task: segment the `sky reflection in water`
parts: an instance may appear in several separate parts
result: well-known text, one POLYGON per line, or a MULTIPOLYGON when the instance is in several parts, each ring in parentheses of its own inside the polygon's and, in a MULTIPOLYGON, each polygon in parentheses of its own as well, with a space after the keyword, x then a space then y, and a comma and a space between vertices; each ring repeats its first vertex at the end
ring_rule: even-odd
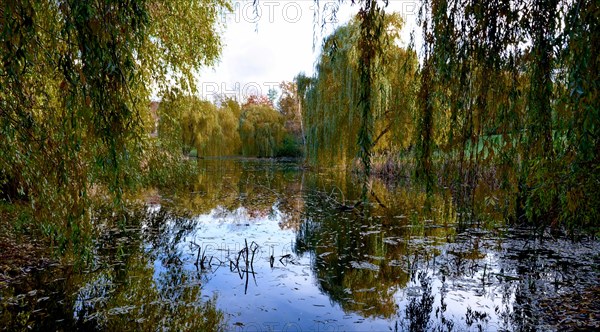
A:
MULTIPOLYGON (((531 236, 530 232, 498 228, 489 230, 473 227, 458 233, 454 201, 447 191, 428 197, 421 191, 405 187, 389 188, 378 182, 373 183, 374 192, 381 204, 373 204, 368 212, 344 209, 358 200, 360 188, 350 178, 334 173, 301 172, 296 165, 256 161, 201 161, 204 165, 197 182, 184 190, 145 194, 146 203, 123 229, 110 230, 98 242, 96 250, 97 268, 81 273, 69 268, 48 269, 0 291, 4 305, 0 309, 0 318, 25 315, 36 322, 35 329, 190 329, 204 329, 223 320, 228 330, 244 331, 451 330, 557 330, 544 308, 557 297, 599 285, 599 246, 593 239, 575 244, 567 240, 531 236), (247 266, 242 251, 247 243, 250 247, 247 266)), ((11 318, 8 327, 17 327, 19 322, 11 318)))

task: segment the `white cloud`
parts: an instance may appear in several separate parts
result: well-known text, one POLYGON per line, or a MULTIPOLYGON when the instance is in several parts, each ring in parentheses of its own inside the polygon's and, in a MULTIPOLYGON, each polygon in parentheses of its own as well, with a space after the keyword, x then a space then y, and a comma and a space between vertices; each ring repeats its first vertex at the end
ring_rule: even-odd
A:
MULTIPOLYGON (((256 8, 251 1, 235 1, 233 13, 224 14, 222 18, 227 25, 222 37, 225 44, 220 61, 214 68, 205 68, 200 74, 198 87, 202 97, 210 99, 214 93, 226 93, 243 99, 251 87, 259 87, 261 94, 266 94, 269 88, 284 80, 289 81, 301 72, 311 75, 319 52, 322 38, 330 33, 339 25, 347 22, 358 10, 358 6, 351 6, 349 0, 340 5, 335 1, 320 1, 318 10, 313 0, 303 0, 275 1, 261 0, 256 8), (321 23, 324 19, 327 23, 322 30, 321 23), (340 6, 335 17, 331 13, 340 6), (315 17, 319 23, 315 26, 315 17)), ((408 28, 402 33, 403 39, 408 40, 409 34, 413 27, 418 7, 417 1, 391 0, 387 11, 398 11, 407 16, 408 28)))

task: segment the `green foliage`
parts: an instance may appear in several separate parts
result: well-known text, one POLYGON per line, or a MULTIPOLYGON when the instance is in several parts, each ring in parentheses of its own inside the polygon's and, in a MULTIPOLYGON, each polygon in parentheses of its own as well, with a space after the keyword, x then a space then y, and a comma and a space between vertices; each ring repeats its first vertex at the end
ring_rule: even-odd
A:
MULTIPOLYGON (((192 87, 193 74, 200 66, 213 63, 219 54, 220 42, 217 32, 219 10, 229 6, 226 1, 143 1, 65 1, 21 0, 3 2, 0 6, 0 176, 2 198, 27 200, 35 212, 36 221, 44 220, 48 234, 67 248, 91 232, 88 220, 89 190, 106 187, 118 202, 124 188, 137 186, 142 180, 141 176, 157 153, 168 153, 155 148, 162 143, 148 137, 148 116, 149 86, 155 87, 158 95, 176 86, 186 90, 192 87)), ((170 167, 163 162, 159 167, 170 167)))
POLYGON ((435 173, 432 162, 437 154, 451 164, 454 171, 450 174, 464 202, 470 202, 478 186, 483 185, 482 170, 493 168, 501 180, 501 185, 515 208, 511 215, 513 219, 530 222, 536 225, 597 227, 599 199, 598 165, 599 137, 598 91, 599 63, 598 40, 600 7, 597 2, 586 0, 566 2, 557 1, 495 2, 432 0, 423 2, 420 21, 424 40, 419 119, 418 171, 430 175, 435 173))
POLYGON ((192 155, 192 151, 195 157, 214 156, 228 156, 241 155, 249 157, 302 157, 300 138, 288 131, 285 125, 298 118, 289 114, 283 115, 271 107, 271 103, 269 99, 257 96, 250 97, 242 108, 234 99, 225 99, 220 102, 220 107, 192 96, 172 96, 172 98, 164 99, 159 109, 161 120, 159 127, 159 140, 166 150, 171 151, 180 147, 184 155, 192 155))
POLYGON ((239 124, 239 133, 242 144, 242 155, 246 156, 269 157, 275 157, 279 148, 282 143, 286 133, 284 126, 284 119, 282 115, 272 108, 266 105, 249 104, 243 108, 239 124))
POLYGON ((282 142, 281 146, 277 149, 276 153, 276 157, 285 157, 298 158, 303 156, 303 153, 301 149, 301 142, 298 142, 296 138, 290 134, 286 134, 282 142))
MULTIPOLYGON (((184 154, 188 155, 193 148, 198 156, 224 156, 237 154, 240 148, 240 140, 238 132, 238 118, 235 114, 239 112, 239 105, 234 101, 225 101, 220 109, 213 104, 191 96, 178 96, 173 100, 166 100, 161 105, 161 113, 170 118, 174 119, 173 123, 165 124, 164 137, 182 145, 184 154), (168 132, 174 128, 179 128, 178 132, 168 132)), ((159 131, 162 138, 163 133, 159 131)))
POLYGON ((599 63, 600 5, 594 0, 559 1, 488 1, 422 0, 418 20, 422 33, 423 47, 420 51, 420 67, 413 52, 401 50, 390 42, 390 26, 396 27, 393 16, 384 14, 376 0, 356 1, 361 7, 357 19, 338 29, 324 41, 315 77, 308 78, 300 74, 296 79, 307 137, 307 158, 314 165, 349 165, 359 156, 363 173, 368 176, 372 155, 395 155, 414 156, 415 175, 431 190, 439 178, 454 188, 461 215, 472 216, 474 201, 481 186, 502 190, 507 209, 505 217, 541 226, 598 227, 600 148, 599 63))
POLYGON ((324 41, 322 54, 318 63, 316 76, 310 79, 300 74, 296 79, 302 108, 304 128, 306 132, 307 156, 313 165, 340 165, 349 166, 359 155, 359 146, 363 146, 362 155, 370 160, 372 153, 384 154, 392 151, 396 152, 408 149, 412 143, 414 127, 414 95, 417 87, 415 76, 417 65, 416 53, 399 48, 396 44, 402 24, 399 14, 382 15, 379 11, 373 19, 374 29, 382 29, 379 42, 368 47, 376 48, 371 55, 360 54, 361 45, 361 29, 370 30, 366 34, 380 33, 360 25, 361 19, 353 20, 346 26, 340 27, 324 41), (365 56, 373 57, 369 72, 362 72, 365 56), (363 82, 363 77, 370 77, 370 83, 363 82), (362 131, 363 139, 359 142, 359 136, 362 131))

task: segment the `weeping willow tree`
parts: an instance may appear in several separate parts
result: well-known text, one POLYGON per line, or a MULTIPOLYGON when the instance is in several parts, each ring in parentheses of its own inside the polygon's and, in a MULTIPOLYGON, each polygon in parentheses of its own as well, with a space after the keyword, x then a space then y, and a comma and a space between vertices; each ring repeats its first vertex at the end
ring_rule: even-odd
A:
POLYGON ((239 155, 241 150, 241 141, 239 131, 239 119, 241 112, 239 104, 234 100, 229 99, 226 103, 223 103, 217 112, 219 127, 218 135, 212 137, 211 143, 213 154, 223 156, 239 155))
POLYGON ((213 103, 194 96, 187 96, 175 95, 168 98, 164 98, 160 105, 159 112, 161 119, 159 126, 159 137, 163 143, 171 145, 167 150, 181 149, 182 154, 188 156, 194 149, 198 157, 213 156, 225 156, 238 155, 241 151, 241 144, 239 132, 239 119, 241 112, 239 104, 234 99, 226 99, 220 102, 222 106, 218 107, 213 103))
POLYGON ((181 150, 179 155, 194 156, 193 151, 200 157, 236 156, 257 157, 275 157, 286 156, 286 140, 291 134, 285 127, 286 117, 274 109, 270 100, 264 96, 250 96, 242 107, 235 99, 226 98, 219 102, 219 107, 208 101, 202 100, 195 96, 171 95, 161 101, 159 112, 161 119, 159 126, 159 139, 166 151, 181 150))
POLYGON ((360 120, 356 105, 358 104, 358 86, 359 82, 356 49, 357 30, 354 22, 354 29, 346 26, 337 29, 333 35, 325 40, 322 55, 317 67, 317 74, 305 91, 305 99, 302 103, 306 134, 307 156, 312 164, 331 165, 339 163, 348 164, 357 154, 358 129, 360 120))
MULTIPOLYGON (((483 187, 504 192, 501 198, 505 217, 512 220, 529 221, 536 225, 574 225, 597 226, 600 202, 599 159, 598 63, 599 3, 591 0, 496 0, 492 1, 422 0, 418 21, 422 34, 423 47, 419 54, 418 86, 413 106, 417 114, 413 121, 407 123, 405 132, 414 137, 416 178, 423 181, 430 192, 440 179, 450 184, 463 217, 472 219, 477 194, 483 187)), ((307 154, 313 164, 349 164, 358 155, 365 178, 369 176, 372 155, 380 143, 376 131, 386 132, 388 126, 379 124, 390 105, 399 100, 411 100, 400 93, 401 98, 385 93, 391 69, 399 66, 389 65, 386 15, 376 1, 351 1, 362 5, 357 18, 347 26, 338 29, 325 41, 314 78, 297 77, 306 126, 307 154)), ((392 119, 413 119, 405 114, 393 114, 392 119)), ((401 150, 407 147, 400 143, 391 150, 401 150)), ((392 136, 397 143, 403 139, 397 134, 392 136)), ((400 71, 399 77, 408 73, 400 71)))
POLYGON ((492 172, 499 180, 496 185, 507 192, 505 204, 507 217, 540 225, 548 224, 556 226, 563 222, 573 225, 597 226, 599 202, 598 157, 599 148, 598 79, 598 34, 600 10, 597 1, 514 1, 508 0, 478 1, 424 0, 421 8, 420 23, 423 33, 424 46, 422 52, 421 83, 419 96, 418 171, 431 185, 433 176, 443 169, 454 186, 462 203, 473 206, 474 194, 486 175, 492 172))
POLYGON ((193 88, 193 74, 200 66, 213 64, 218 56, 221 44, 218 33, 220 11, 229 8, 228 3, 220 0, 208 1, 179 0, 175 1, 76 1, 19 0, 3 1, 0 7, 0 196, 8 202, 25 201, 31 206, 43 232, 64 247, 83 238, 90 223, 84 222, 89 206, 88 192, 91 188, 106 187, 117 199, 124 188, 139 182, 149 153, 156 151, 147 134, 145 121, 151 92, 161 95, 174 87, 184 91, 193 88))
POLYGON ((262 104, 250 104, 243 107, 239 122, 239 132, 241 143, 243 156, 266 157, 275 157, 280 147, 287 132, 284 126, 284 119, 282 115, 270 106, 262 104))
POLYGON ((334 165, 351 166, 355 160, 359 160, 363 174, 369 174, 371 167, 371 160, 373 153, 383 154, 410 148, 414 129, 414 93, 416 89, 416 77, 417 59, 415 53, 401 48, 396 45, 403 22, 398 14, 384 15, 380 7, 375 6, 364 9, 357 17, 346 25, 338 28, 332 35, 325 39, 321 56, 317 65, 315 76, 311 78, 301 75, 297 76, 296 81, 302 105, 307 144, 307 155, 309 162, 315 165, 334 165), (372 28, 362 27, 360 22, 365 21, 370 14, 378 23, 372 28), (365 53, 360 51, 367 48, 373 49, 365 53), (365 40, 372 40, 366 45, 365 40))

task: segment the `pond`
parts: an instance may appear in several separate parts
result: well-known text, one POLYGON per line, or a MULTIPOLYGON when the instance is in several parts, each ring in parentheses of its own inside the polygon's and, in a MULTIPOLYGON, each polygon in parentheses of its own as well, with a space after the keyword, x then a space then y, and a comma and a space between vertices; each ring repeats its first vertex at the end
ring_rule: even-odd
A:
MULTIPOLYGON (((391 187, 375 180, 369 207, 358 206, 361 188, 351 177, 331 171, 323 172, 305 171, 295 163, 254 160, 199 160, 201 170, 196 181, 183 190, 161 191, 149 190, 136 199, 144 204, 132 203, 130 217, 114 229, 111 213, 100 210, 95 214, 95 223, 104 232, 95 245, 93 268, 81 271, 70 266, 48 266, 0 288, 0 324, 4 329, 69 330, 203 330, 216 326, 235 331, 370 331, 402 330, 471 331, 556 330, 597 327, 600 319, 594 297, 600 295, 600 243, 593 238, 567 239, 501 226, 459 225, 453 197, 448 190, 429 195, 408 185, 391 187)), ((499 218, 490 211, 489 219, 499 218)))

